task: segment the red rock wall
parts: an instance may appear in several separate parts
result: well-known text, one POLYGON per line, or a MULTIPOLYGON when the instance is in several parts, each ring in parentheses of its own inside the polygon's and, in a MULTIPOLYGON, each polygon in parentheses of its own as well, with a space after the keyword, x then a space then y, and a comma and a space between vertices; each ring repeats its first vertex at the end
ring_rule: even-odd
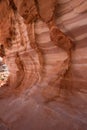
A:
POLYGON ((50 130, 59 130, 74 130, 78 129, 85 130, 87 129, 87 104, 86 99, 87 95, 87 85, 86 80, 87 76, 86 71, 86 55, 87 27, 87 7, 86 9, 87 2, 84 0, 77 0, 79 1, 71 0, 47 0, 49 1, 41 0, 28 0, 22 1, 14 0, 14 2, 5 0, 0 2, 0 38, 0 42, 4 45, 5 49, 5 58, 10 72, 10 76, 8 82, 8 86, 2 87, 0 89, 0 98, 5 98, 1 102, 0 108, 1 108, 0 114, 1 122, 8 126, 12 130, 22 130, 27 129, 50 130))

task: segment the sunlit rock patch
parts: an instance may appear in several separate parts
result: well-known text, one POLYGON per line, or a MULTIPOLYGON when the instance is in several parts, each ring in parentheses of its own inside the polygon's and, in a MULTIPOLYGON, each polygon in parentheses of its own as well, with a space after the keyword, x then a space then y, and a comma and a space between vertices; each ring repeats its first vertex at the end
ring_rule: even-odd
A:
POLYGON ((9 75, 9 73, 7 65, 4 63, 3 64, 3 60, 0 56, 0 87, 1 87, 7 83, 9 75))

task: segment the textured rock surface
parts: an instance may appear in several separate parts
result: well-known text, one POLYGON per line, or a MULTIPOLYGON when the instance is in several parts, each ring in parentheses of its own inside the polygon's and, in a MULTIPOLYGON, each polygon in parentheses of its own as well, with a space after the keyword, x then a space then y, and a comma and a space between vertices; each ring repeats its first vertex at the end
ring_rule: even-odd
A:
POLYGON ((86 102, 87 94, 87 71, 86 67, 87 55, 86 53, 87 49, 86 41, 87 43, 87 2, 84 0, 77 0, 79 1, 71 0, 19 0, 21 1, 15 0, 0 0, 0 42, 4 49, 0 48, 0 55, 4 57, 5 61, 8 66, 10 72, 10 76, 8 80, 8 85, 4 86, 0 88, 0 130, 6 129, 13 130, 76 130, 87 130, 87 100, 86 102))

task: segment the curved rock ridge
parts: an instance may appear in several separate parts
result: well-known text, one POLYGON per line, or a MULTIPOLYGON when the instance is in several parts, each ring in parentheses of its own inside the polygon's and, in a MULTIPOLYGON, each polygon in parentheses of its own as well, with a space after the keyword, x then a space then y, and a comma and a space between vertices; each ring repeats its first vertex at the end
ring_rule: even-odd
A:
POLYGON ((8 83, 0 88, 0 115, 1 123, 0 130, 6 129, 13 130, 50 130, 86 130, 87 128, 87 100, 86 102, 87 94, 87 76, 86 67, 87 55, 86 51, 87 51, 86 45, 87 39, 87 1, 83 0, 77 0, 79 1, 71 0, 22 0, 1 0, 0 3, 0 54, 5 60, 5 64, 7 64, 10 74, 8 79, 8 83))

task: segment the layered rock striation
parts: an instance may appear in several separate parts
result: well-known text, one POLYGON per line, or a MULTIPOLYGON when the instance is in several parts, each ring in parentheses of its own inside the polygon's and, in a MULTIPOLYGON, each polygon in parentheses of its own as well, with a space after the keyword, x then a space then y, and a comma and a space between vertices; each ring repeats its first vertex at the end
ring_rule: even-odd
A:
POLYGON ((87 126, 87 110, 86 112, 87 104, 86 100, 87 94, 87 82, 86 65, 87 55, 86 57, 87 27, 87 7, 86 9, 87 2, 84 0, 77 0, 79 1, 71 0, 46 0, 19 0, 0 0, 0 43, 2 47, 0 49, 0 55, 5 58, 5 63, 7 64, 10 74, 8 81, 8 85, 4 86, 0 88, 0 99, 3 99, 4 101, 1 100, 2 107, 0 104, 1 109, 0 118, 7 123, 7 128, 14 130, 28 130, 29 128, 32 130, 36 128, 39 130, 43 128, 44 129, 51 130, 60 128, 62 130, 71 130, 82 129, 86 130, 87 126), (43 122, 40 127, 37 121, 36 124, 34 118, 39 114, 39 110, 41 117, 38 116, 38 121, 40 121, 40 117, 43 121, 43 122), (7 105, 7 110, 1 108, 5 105, 6 99, 9 105, 7 105), (5 117, 5 112, 10 110, 8 109, 13 109, 12 113, 6 114, 5 117), (31 123, 31 118, 34 122, 34 126, 26 122, 29 120, 31 123), (46 118, 44 114, 49 115, 49 121, 45 121, 46 118), (21 113, 26 111, 30 117, 21 113), (19 106, 17 107, 14 111, 14 106, 19 106), (21 114, 25 118, 21 119, 21 114), (65 122, 64 127, 62 125, 63 122, 65 122), (13 114, 14 118, 10 119, 13 114), (20 111, 20 115, 16 113, 20 111), (68 125, 67 120, 70 120, 68 125), (23 127, 20 126, 23 122, 23 127), (51 122, 55 122, 52 125, 51 122), (48 126, 50 122, 51 126, 48 126), (29 101, 26 99, 29 98, 29 101), (16 122, 19 121, 19 124, 16 122), (55 115, 55 117, 51 117, 55 115), (59 122, 58 124, 57 119, 59 122), (74 123, 77 122, 77 124, 74 123))

